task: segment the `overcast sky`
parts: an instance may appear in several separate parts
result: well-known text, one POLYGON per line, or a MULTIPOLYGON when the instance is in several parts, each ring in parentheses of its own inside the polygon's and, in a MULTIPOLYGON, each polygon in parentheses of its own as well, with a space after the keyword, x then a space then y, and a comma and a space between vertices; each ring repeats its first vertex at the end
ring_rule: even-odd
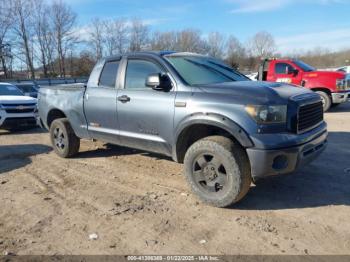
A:
POLYGON ((346 48, 350 48, 350 0, 172 0, 66 0, 78 14, 78 24, 82 27, 86 26, 93 17, 108 18, 140 18, 150 25, 153 30, 179 30, 185 28, 191 28, 200 29, 204 35, 212 31, 219 31, 226 35, 232 34, 239 38, 243 43, 258 31, 264 30, 270 32, 275 38, 280 52, 303 51, 319 47, 335 50, 346 48))

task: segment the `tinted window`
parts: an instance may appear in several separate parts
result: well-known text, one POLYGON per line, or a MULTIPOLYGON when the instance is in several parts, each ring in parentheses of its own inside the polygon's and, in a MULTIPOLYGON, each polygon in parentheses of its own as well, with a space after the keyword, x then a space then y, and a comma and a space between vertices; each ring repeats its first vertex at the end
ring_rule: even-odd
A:
POLYGON ((32 85, 15 85, 23 92, 28 93, 33 92, 37 92, 36 88, 32 85))
POLYGON ((228 82, 237 81, 248 81, 249 79, 237 71, 233 69, 219 60, 214 59, 209 57, 197 56, 174 56, 170 55, 166 57, 173 66, 185 81, 190 85, 203 85, 208 84, 228 82))
POLYGON ((299 60, 294 60, 293 62, 303 70, 303 71, 308 72, 316 71, 317 70, 313 67, 299 60))
POLYGON ((107 62, 104 67, 101 74, 99 84, 101 86, 109 87, 114 88, 115 86, 117 74, 118 73, 119 61, 114 61, 110 62, 107 62))
POLYGON ((5 85, 1 84, 0 87, 0 96, 23 96, 23 94, 16 86, 10 85, 5 85))
POLYGON ((275 66, 275 73, 278 74, 286 74, 286 69, 287 67, 290 69, 288 69, 290 72, 294 70, 294 69, 290 64, 284 63, 277 63, 275 66))
POLYGON ((146 81, 147 77, 151 74, 155 74, 160 73, 162 72, 161 68, 156 64, 149 61, 141 60, 129 60, 128 62, 126 75, 125 88, 128 89, 138 89, 147 88, 146 85, 146 81))

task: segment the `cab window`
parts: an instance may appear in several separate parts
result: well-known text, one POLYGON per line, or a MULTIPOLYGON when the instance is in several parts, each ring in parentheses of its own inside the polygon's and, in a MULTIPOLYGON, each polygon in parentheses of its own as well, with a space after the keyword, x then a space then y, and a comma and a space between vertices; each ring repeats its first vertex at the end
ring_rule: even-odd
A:
POLYGON ((99 82, 99 86, 106 87, 114 88, 116 83, 116 80, 118 72, 119 65, 119 61, 112 61, 110 62, 106 62, 101 73, 100 79, 99 82))
POLYGON ((155 74, 163 72, 159 65, 147 60, 129 60, 127 66, 125 85, 125 89, 143 89, 148 88, 146 85, 146 81, 147 77, 151 74, 155 74))
POLYGON ((275 68, 275 73, 278 74, 286 74, 286 73, 287 67, 289 72, 292 72, 294 69, 290 64, 286 63, 276 63, 275 68))

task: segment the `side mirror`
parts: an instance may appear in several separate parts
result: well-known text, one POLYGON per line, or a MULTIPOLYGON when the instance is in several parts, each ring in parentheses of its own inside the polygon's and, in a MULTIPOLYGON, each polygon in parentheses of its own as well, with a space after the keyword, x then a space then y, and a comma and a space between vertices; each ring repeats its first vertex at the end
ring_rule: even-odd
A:
POLYGON ((146 86, 151 88, 155 90, 157 90, 170 91, 172 88, 172 84, 170 78, 165 74, 157 73, 159 74, 151 74, 147 77, 146 82, 146 86))

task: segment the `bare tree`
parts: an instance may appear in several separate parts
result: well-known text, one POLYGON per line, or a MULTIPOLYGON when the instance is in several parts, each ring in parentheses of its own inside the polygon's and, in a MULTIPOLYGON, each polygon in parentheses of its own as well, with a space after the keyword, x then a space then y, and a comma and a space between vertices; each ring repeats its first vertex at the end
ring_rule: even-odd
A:
POLYGON ((243 64, 245 56, 245 50, 241 43, 240 42, 235 36, 231 35, 228 39, 226 43, 226 58, 227 62, 233 67, 238 69, 239 65, 243 64))
POLYGON ((33 24, 34 26, 36 50, 38 51, 37 58, 43 68, 43 73, 45 77, 49 77, 48 76, 50 68, 52 73, 54 72, 53 63, 52 58, 53 60, 54 40, 54 36, 52 32, 52 24, 47 18, 47 16, 50 16, 51 8, 42 0, 36 0, 34 3, 34 9, 33 24))
POLYGON ((256 33, 254 37, 251 39, 249 44, 250 46, 251 55, 258 57, 264 58, 265 57, 272 56, 273 54, 276 50, 276 45, 273 37, 270 33, 263 31, 256 33))
POLYGON ((171 32, 155 32, 152 37, 151 42, 151 49, 154 50, 164 51, 167 50, 176 50, 177 48, 177 33, 175 32, 169 31, 171 32))
POLYGON ((27 67, 30 74, 31 78, 35 78, 35 74, 33 62, 33 56, 32 49, 30 45, 32 38, 33 33, 32 32, 31 16, 33 12, 33 0, 12 0, 13 8, 13 17, 15 21, 13 26, 14 32, 20 40, 20 46, 24 53, 27 67))
POLYGON ((65 60, 67 53, 77 41, 77 37, 73 33, 73 28, 75 24, 76 20, 76 14, 72 11, 71 7, 61 0, 56 0, 52 5, 52 15, 51 15, 53 23, 53 27, 55 35, 55 43, 56 43, 58 59, 60 75, 65 76, 66 75, 65 60))
POLYGON ((201 32, 197 30, 191 29, 186 29, 177 33, 177 43, 176 45, 178 50, 186 52, 193 52, 204 53, 206 49, 206 45, 201 36, 201 32))
POLYGON ((6 79, 7 78, 9 77, 8 70, 8 59, 11 59, 10 49, 10 45, 11 44, 7 43, 7 39, 10 28, 13 24, 12 9, 11 1, 9 0, 3 0, 2 4, 0 8, 0 56, 2 68, 6 79))
POLYGON ((134 51, 140 51, 145 49, 149 39, 149 30, 148 26, 144 24, 141 20, 135 19, 131 21, 130 36, 130 41, 129 50, 133 52, 134 51))
POLYGON ((123 19, 119 19, 115 20, 109 20, 105 21, 105 29, 106 33, 105 36, 106 48, 109 55, 113 55, 117 53, 122 54, 126 52, 128 40, 128 29, 127 22, 123 19))
MULTIPOLYGON (((93 49, 93 53, 95 54, 96 61, 102 58, 104 53, 105 35, 105 23, 98 18, 95 18, 92 20, 89 41, 93 49)), ((109 33, 112 34, 112 32, 109 33)))
POLYGON ((208 54, 211 56, 218 58, 222 58, 224 54, 225 41, 224 37, 221 33, 217 32, 212 32, 210 33, 209 33, 207 41, 208 49, 208 54))

